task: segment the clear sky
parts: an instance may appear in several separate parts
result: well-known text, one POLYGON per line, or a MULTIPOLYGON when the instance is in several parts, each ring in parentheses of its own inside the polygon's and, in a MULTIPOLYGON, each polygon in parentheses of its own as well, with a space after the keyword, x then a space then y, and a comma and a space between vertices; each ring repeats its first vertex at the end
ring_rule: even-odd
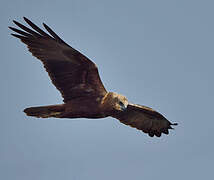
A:
POLYGON ((0 4, 0 44, 1 48, 0 75, 1 88, 0 153, 0 180, 81 180, 85 179, 90 180, 128 179, 140 180, 144 179, 149 180, 160 179, 171 180, 192 179, 196 180, 207 179, 213 179, 214 155, 214 137, 213 133, 214 127, 213 109, 214 95, 214 25, 213 21, 214 15, 214 1, 182 0, 134 0, 130 1, 118 0, 89 0, 71 0, 67 1, 43 0, 32 1, 26 0, 13 1, 9 0, 3 0, 0 4), (32 56, 21 42, 11 36, 8 27, 12 25, 13 19, 23 22, 22 16, 27 17, 40 26, 43 21, 51 27, 69 44, 80 51, 96 63, 105 86, 109 91, 113 91, 126 95, 130 102, 149 106, 157 110, 167 117, 170 121, 179 123, 175 130, 170 132, 168 136, 164 135, 160 138, 152 138, 137 130, 121 124, 117 119, 107 118, 99 120, 61 120, 53 119, 43 120, 25 116, 22 111, 25 107, 63 103, 60 94, 52 84, 41 63, 32 56))

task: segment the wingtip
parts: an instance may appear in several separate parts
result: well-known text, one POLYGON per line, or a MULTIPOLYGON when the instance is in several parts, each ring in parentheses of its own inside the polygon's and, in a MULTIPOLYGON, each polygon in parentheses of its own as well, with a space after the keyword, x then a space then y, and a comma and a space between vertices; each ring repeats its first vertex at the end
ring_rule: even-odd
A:
POLYGON ((19 38, 17 36, 19 35, 12 33, 9 35, 15 36, 13 37, 19 38))
POLYGON ((45 28, 49 28, 44 22, 42 23, 45 28))
POLYGON ((29 22, 31 22, 29 19, 24 16, 24 18, 23 16, 24 21, 28 23, 29 22))
POLYGON ((23 18, 26 23, 30 25, 31 24, 33 23, 28 19, 29 18, 24 17, 23 18))
POLYGON ((25 21, 30 20, 24 16, 23 15, 23 18, 25 21))
POLYGON ((177 123, 170 123, 169 127, 167 128, 170 129, 174 130, 175 129, 171 126, 177 126, 179 124, 177 123))
POLYGON ((14 20, 13 19, 13 23, 17 25, 18 26, 20 26, 20 23, 18 21, 14 20))
POLYGON ((7 27, 13 31, 16 31, 16 28, 9 26, 7 27))
POLYGON ((11 33, 11 35, 19 39, 25 38, 22 36, 17 34, 11 33))

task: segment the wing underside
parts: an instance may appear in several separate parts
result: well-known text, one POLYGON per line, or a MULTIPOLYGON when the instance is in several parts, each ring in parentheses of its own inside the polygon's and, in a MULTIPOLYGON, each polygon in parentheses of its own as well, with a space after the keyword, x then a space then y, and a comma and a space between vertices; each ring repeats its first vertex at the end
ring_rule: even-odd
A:
POLYGON ((103 85, 99 76, 98 70, 95 64, 85 56, 70 46, 66 43, 49 27, 45 24, 43 24, 48 33, 44 31, 37 26, 28 19, 24 18, 25 22, 31 27, 29 28, 16 21, 13 22, 20 28, 8 27, 12 30, 17 33, 12 35, 20 39, 24 43, 26 44, 31 54, 41 60, 52 81, 52 82, 61 93, 64 99, 64 102, 67 102, 75 98, 80 97, 90 97, 105 96, 106 91, 103 85))
POLYGON ((113 117, 117 118, 121 122, 125 124, 143 131, 145 133, 149 134, 149 136, 153 137, 154 135, 158 137, 160 137, 162 133, 167 134, 169 133, 169 129, 173 129, 172 126, 173 125, 177 125, 177 123, 174 123, 174 124, 168 121, 164 116, 152 109, 148 107, 139 105, 131 104, 129 104, 126 110, 120 113, 115 114, 113 117))

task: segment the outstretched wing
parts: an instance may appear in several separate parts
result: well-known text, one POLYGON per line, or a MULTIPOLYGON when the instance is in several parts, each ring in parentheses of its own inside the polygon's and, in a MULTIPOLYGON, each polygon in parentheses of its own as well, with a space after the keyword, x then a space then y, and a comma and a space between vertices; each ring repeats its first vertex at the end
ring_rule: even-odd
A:
POLYGON ((12 35, 20 39, 24 43, 26 44, 31 54, 41 60, 52 81, 52 82, 61 93, 64 99, 64 102, 67 102, 72 99, 79 97, 91 97, 103 96, 107 93, 100 79, 96 65, 90 60, 82 54, 67 44, 55 33, 45 24, 43 23, 44 27, 49 33, 49 34, 45 32, 38 27, 28 19, 24 17, 24 19, 27 23, 32 29, 25 26, 16 21, 13 21, 21 30, 12 27, 8 27, 17 33, 12 35))
POLYGON ((172 124, 162 115, 154 110, 148 107, 139 105, 131 104, 129 104, 126 110, 122 112, 115 114, 112 116, 120 120, 120 122, 143 131, 144 133, 148 133, 152 138, 155 134, 158 137, 162 136, 161 135, 161 133, 167 134, 169 133, 168 129, 174 129, 170 126, 173 125, 177 125, 177 123, 172 124))

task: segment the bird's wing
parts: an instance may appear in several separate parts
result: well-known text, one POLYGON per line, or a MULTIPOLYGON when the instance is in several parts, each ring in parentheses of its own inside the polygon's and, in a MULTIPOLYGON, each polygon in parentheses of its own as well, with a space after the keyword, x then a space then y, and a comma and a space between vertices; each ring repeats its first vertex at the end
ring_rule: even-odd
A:
POLYGON ((12 21, 21 29, 10 27, 9 28, 18 34, 11 34, 19 39, 26 44, 31 54, 41 60, 52 81, 52 82, 61 93, 64 99, 64 102, 68 102, 68 101, 78 97, 90 97, 104 96, 106 93, 105 87, 103 85, 99 76, 98 70, 95 64, 85 56, 67 44, 54 32, 47 25, 43 23, 44 27, 49 32, 47 33, 42 30, 29 20, 24 17, 24 19, 27 23, 32 29, 25 26, 16 21, 12 21))
POLYGON ((126 110, 122 112, 113 114, 112 116, 117 119, 121 122, 125 124, 143 131, 144 133, 148 133, 152 138, 155 134, 158 137, 162 136, 161 135, 161 133, 167 134, 169 133, 168 129, 174 129, 170 126, 173 125, 177 125, 177 123, 172 124, 172 123, 167 120, 164 116, 152 109, 148 107, 139 105, 131 104, 129 104, 126 110))

